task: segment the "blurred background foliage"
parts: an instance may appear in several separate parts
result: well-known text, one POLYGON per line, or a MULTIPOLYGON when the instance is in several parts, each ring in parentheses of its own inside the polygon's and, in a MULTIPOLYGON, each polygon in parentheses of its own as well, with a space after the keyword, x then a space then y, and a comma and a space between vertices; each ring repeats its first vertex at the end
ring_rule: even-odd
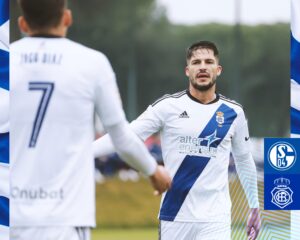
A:
MULTIPOLYGON (((241 103, 244 107, 250 123, 250 131, 252 136, 261 137, 274 137, 287 136, 289 132, 289 24, 285 23, 279 23, 271 25, 242 26, 217 24, 217 23, 194 25, 175 25, 168 20, 165 8, 157 4, 155 0, 91 0, 79 1, 74 0, 68 3, 73 12, 74 24, 70 29, 68 37, 76 41, 105 53, 110 60, 115 71, 125 110, 129 120, 136 118, 147 106, 166 93, 174 93, 188 87, 188 80, 184 73, 186 48, 194 42, 200 40, 210 40, 215 42, 219 47, 222 65, 224 70, 217 82, 218 92, 241 103)), ((17 17, 19 13, 16 2, 11 0, 11 41, 15 41, 21 36, 17 28, 17 17)))

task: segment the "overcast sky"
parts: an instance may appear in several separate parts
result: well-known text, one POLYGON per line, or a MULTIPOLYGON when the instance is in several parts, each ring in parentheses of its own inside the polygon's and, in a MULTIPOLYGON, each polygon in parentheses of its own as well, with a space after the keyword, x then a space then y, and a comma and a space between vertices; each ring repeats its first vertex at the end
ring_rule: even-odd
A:
POLYGON ((263 23, 286 22, 290 21, 290 0, 157 0, 158 3, 167 7, 167 14, 170 20, 175 23, 186 24, 192 24, 214 22, 218 22, 232 24, 235 22, 235 3, 240 2, 241 9, 240 16, 242 23, 253 25, 263 23))

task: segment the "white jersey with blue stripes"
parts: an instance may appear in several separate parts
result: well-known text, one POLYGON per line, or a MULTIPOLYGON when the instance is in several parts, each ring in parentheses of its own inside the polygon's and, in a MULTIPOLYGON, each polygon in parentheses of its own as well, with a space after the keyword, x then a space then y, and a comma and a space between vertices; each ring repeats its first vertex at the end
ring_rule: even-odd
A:
POLYGON ((9 0, 0 0, 0 113, 1 111, 0 118, 0 240, 9 240, 9 0))
MULTIPOLYGON (((155 132, 160 132, 163 157, 165 166, 173 179, 171 189, 165 193, 162 197, 159 219, 167 221, 198 222, 230 222, 231 208, 231 202, 229 192, 228 169, 231 150, 239 162, 241 156, 248 158, 250 162, 254 162, 250 153, 248 126, 242 107, 238 104, 220 95, 212 102, 208 104, 202 104, 187 91, 171 95, 166 95, 153 104, 136 120, 131 123, 132 128, 143 140, 155 132)), ((253 207, 258 207, 257 188, 253 203, 253 207)))
POLYGON ((11 44, 11 187, 11 226, 95 226, 94 160, 92 150, 92 144, 94 137, 94 115, 95 109, 104 126, 108 127, 126 120, 122 110, 114 73, 107 58, 101 53, 83 46, 65 38, 57 38, 49 36, 42 36, 38 37, 27 37, 11 44))

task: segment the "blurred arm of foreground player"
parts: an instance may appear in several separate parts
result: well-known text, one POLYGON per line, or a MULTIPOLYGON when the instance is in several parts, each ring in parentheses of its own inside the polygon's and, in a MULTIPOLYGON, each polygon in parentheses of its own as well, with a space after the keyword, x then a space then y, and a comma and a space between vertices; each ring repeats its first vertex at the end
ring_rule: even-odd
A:
MULTIPOLYGON (((164 167, 158 166, 154 158, 150 154, 146 148, 144 144, 130 128, 128 122, 123 122, 106 128, 110 137, 112 145, 112 149, 118 153, 124 161, 134 168, 140 171, 148 176, 154 189, 160 194, 170 188, 171 184, 171 179, 164 167)), ((103 146, 97 146, 101 149, 103 146)))
POLYGON ((116 82, 115 76, 108 60, 105 56, 99 56, 99 69, 102 69, 102 73, 94 77, 96 80, 94 91, 95 91, 95 109, 101 120, 106 131, 111 139, 112 148, 118 153, 120 157, 132 167, 140 171, 150 177, 150 180, 154 189, 161 193, 170 188, 171 182, 171 178, 163 167, 159 167, 154 159, 148 151, 146 147, 139 137, 132 131, 127 121, 123 110, 119 93, 116 82))

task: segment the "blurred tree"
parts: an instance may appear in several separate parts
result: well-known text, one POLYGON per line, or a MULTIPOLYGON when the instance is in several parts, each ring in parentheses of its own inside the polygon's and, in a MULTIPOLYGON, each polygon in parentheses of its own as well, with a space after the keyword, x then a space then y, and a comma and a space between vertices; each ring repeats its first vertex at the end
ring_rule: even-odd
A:
POLYGON ((290 101, 289 61, 290 41, 288 24, 278 24, 270 26, 268 25, 263 25, 252 27, 243 26, 244 44, 244 59, 242 67, 242 78, 243 84, 241 90, 244 96, 244 102, 250 121, 250 126, 251 132, 258 136, 288 136, 290 123, 289 111, 290 101))

